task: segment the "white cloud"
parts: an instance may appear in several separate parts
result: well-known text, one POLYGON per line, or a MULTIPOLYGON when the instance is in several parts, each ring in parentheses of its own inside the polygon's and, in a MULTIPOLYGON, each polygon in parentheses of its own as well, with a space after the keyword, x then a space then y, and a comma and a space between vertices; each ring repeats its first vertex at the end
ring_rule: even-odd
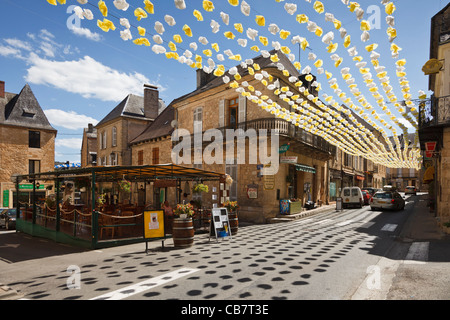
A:
POLYGON ((25 80, 30 83, 51 86, 62 90, 80 95, 87 99, 94 98, 104 101, 120 101, 131 93, 142 95, 143 83, 151 83, 149 79, 140 73, 124 73, 108 67, 88 56, 78 60, 66 61, 54 61, 41 58, 32 52, 29 59, 30 66, 28 70, 25 80))
POLYGON ((0 55, 5 57, 12 56, 17 58, 21 58, 21 51, 18 49, 8 46, 0 46, 0 55))
POLYGON ((101 40, 101 35, 97 33, 93 32, 86 28, 71 28, 70 30, 76 35, 80 36, 85 37, 90 40, 95 41, 97 42, 101 40))
POLYGON ((32 45, 28 42, 17 39, 4 39, 5 42, 12 47, 19 49, 22 49, 28 51, 32 51, 33 49, 32 45))
POLYGON ((44 110, 44 112, 49 121, 52 125, 69 129, 74 130, 80 130, 86 127, 90 123, 95 125, 99 122, 97 120, 88 116, 79 114, 73 111, 67 111, 56 109, 47 109, 49 110, 44 110))
POLYGON ((81 150, 82 140, 81 138, 66 138, 62 139, 58 138, 56 139, 55 140, 55 146, 58 147, 64 147, 72 149, 81 150))

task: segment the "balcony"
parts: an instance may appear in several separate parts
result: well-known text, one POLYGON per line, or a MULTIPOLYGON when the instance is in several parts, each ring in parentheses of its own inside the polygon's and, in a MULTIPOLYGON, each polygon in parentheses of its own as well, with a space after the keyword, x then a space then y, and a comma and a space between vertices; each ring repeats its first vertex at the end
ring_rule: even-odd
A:
MULTIPOLYGON (((280 145, 289 142, 291 146, 290 151, 294 151, 298 153, 310 154, 319 159, 325 161, 331 159, 336 153, 336 146, 333 146, 321 137, 317 136, 297 127, 291 123, 281 119, 271 118, 263 118, 239 123, 234 126, 224 126, 226 127, 216 128, 221 131, 225 140, 226 137, 226 130, 231 129, 235 130, 240 129, 242 130, 242 135, 244 136, 248 129, 254 129, 258 135, 259 130, 267 130, 267 134, 276 133, 280 136, 280 145)), ((203 145, 208 145, 210 141, 203 141, 203 145)), ((194 133, 191 136, 191 141, 194 141, 194 133)), ((235 133, 239 138, 239 132, 235 133)))
POLYGON ((450 96, 445 97, 433 97, 430 99, 426 100, 419 105, 419 130, 425 129, 429 127, 444 126, 450 126, 450 96))
MULTIPOLYGON (((434 97, 419 103, 419 133, 421 149, 425 151, 425 143, 431 141, 436 141, 438 142, 442 140, 443 128, 450 126, 450 96, 443 97, 434 97)), ((438 143, 438 149, 440 144, 438 143)))

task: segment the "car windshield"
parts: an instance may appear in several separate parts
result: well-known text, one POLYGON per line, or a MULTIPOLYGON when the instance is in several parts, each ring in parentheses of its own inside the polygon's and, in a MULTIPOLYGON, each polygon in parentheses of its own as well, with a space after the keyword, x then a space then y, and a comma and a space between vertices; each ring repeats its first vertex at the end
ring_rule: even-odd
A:
POLYGON ((416 187, 408 187, 405 189, 414 189, 416 187))
POLYGON ((7 212, 8 216, 12 217, 16 217, 16 209, 9 209, 7 212))
POLYGON ((384 193, 376 193, 374 196, 374 198, 381 199, 389 199, 393 198, 393 197, 392 193, 386 192, 384 193))

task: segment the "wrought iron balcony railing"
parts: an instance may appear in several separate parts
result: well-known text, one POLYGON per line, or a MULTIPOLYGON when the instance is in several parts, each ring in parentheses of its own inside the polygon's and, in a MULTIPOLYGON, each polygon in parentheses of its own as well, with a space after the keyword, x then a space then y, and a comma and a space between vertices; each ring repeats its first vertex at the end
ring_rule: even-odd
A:
POLYGON ((282 136, 290 138, 326 153, 332 154, 336 154, 336 146, 329 143, 321 137, 312 134, 282 119, 270 118, 262 118, 260 119, 252 120, 236 124, 223 127, 217 129, 221 131, 225 139, 227 129, 242 129, 242 133, 244 134, 250 129, 254 129, 258 135, 259 130, 267 130, 267 134, 274 132, 282 136))
POLYGON ((429 127, 440 126, 450 126, 450 96, 446 96, 444 97, 432 97, 431 99, 425 100, 419 104, 419 128, 424 129, 429 127))

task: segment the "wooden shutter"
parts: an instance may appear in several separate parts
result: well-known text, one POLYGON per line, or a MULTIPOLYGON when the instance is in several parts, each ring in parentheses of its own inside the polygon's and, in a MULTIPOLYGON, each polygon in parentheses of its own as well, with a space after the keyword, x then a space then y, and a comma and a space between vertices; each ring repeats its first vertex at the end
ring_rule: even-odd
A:
POLYGON ((238 116, 238 123, 241 123, 246 121, 246 116, 247 102, 247 98, 241 95, 239 97, 238 116))
POLYGON ((225 100, 220 100, 219 103, 219 127, 224 127, 225 125, 225 100))

